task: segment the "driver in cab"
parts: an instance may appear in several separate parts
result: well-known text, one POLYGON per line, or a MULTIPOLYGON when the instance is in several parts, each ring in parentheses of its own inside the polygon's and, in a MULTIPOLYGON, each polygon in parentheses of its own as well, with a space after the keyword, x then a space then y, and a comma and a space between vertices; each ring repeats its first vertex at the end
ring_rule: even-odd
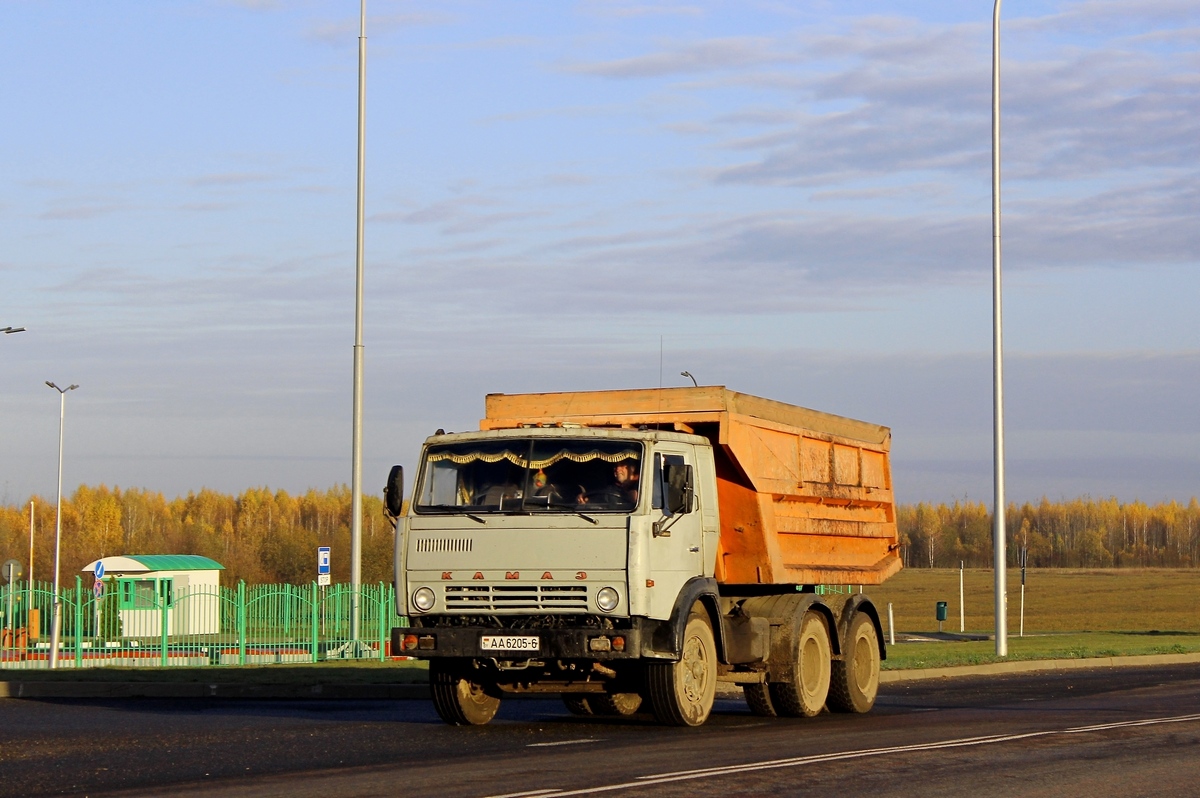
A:
POLYGON ((589 491, 580 486, 581 491, 577 499, 578 504, 588 504, 593 499, 607 503, 614 500, 618 503, 633 505, 637 504, 639 493, 639 476, 636 463, 625 461, 615 464, 613 471, 614 483, 599 490, 589 491))

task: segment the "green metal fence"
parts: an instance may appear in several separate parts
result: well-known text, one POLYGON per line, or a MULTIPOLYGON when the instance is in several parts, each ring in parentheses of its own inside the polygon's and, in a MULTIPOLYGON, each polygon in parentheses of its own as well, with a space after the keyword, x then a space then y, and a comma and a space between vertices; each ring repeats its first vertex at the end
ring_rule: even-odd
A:
MULTIPOLYGON (((183 589, 176 592, 151 590, 143 594, 118 595, 114 590, 99 596, 76 576, 75 585, 59 591, 61 624, 58 657, 59 667, 139 667, 208 666, 283 663, 309 663, 332 659, 387 659, 390 655, 390 634, 392 627, 405 625, 405 620, 395 615, 394 587, 382 583, 354 588, 346 583, 327 586, 285 584, 183 589), (357 604, 358 632, 355 636, 353 620, 357 604)), ((0 588, 0 668, 49 668, 54 592, 50 582, 23 582, 0 588)))

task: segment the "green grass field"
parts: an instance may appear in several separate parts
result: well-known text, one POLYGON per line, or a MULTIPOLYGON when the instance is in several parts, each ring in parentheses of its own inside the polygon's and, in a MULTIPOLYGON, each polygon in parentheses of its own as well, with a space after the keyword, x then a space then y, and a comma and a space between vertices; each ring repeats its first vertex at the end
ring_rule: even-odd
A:
MULTIPOLYGON (((1028 572, 1025 594, 1024 628, 1027 635, 1051 632, 1119 631, 1132 632, 1165 631, 1200 632, 1200 570, 1166 569, 1123 569, 1119 570, 1048 570, 1028 572)), ((935 602, 948 601, 950 614, 944 630, 959 632, 959 573, 957 569, 906 569, 883 585, 864 588, 884 614, 888 603, 892 602, 897 632, 936 632, 935 602)), ((965 631, 992 632, 994 626, 993 575, 991 570, 968 569, 964 574, 965 631)), ((1008 626, 1011 635, 1016 635, 1020 625, 1020 572, 1015 570, 1008 572, 1008 626)))
MULTIPOLYGON (((1021 638, 1020 572, 1016 569, 1008 573, 1009 660, 1069 658, 1200 652, 1200 571, 1177 569, 1113 569, 1109 570, 1032 570, 1027 573, 1024 618, 1025 638, 1021 638)), ((892 602, 896 634, 937 632, 936 601, 947 601, 949 614, 943 627, 946 632, 959 632, 959 572, 955 569, 906 569, 883 585, 865 589, 880 609, 886 632, 886 605, 892 602)), ((885 666, 890 669, 929 667, 996 662, 994 641, 966 641, 960 642, 900 643, 890 648, 885 666)), ((994 631, 993 573, 989 570, 969 569, 964 573, 965 629, 967 633, 990 634, 994 631)))

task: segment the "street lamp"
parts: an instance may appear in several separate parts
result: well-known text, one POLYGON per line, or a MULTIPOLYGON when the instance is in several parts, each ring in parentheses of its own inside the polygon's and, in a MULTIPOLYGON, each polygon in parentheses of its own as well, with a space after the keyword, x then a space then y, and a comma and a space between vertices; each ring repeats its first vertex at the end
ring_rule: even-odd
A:
POLYGON ((65 396, 67 392, 79 388, 75 383, 64 389, 47 380, 46 384, 60 393, 60 426, 58 460, 58 475, 54 577, 54 600, 51 624, 51 639, 50 668, 56 668, 58 663, 59 641, 61 629, 60 568, 61 528, 62 465, 63 457, 63 436, 65 416, 65 396))
POLYGON ((680 375, 691 379, 693 383, 694 387, 698 387, 698 383, 695 378, 690 372, 685 370, 685 371, 680 372, 680 375))
POLYGON ((1007 657, 1006 527, 1005 522, 1004 459, 1002 323, 1001 282, 1000 147, 1000 42, 999 25, 1002 0, 995 0, 993 19, 992 98, 992 210, 993 232, 993 344, 994 388, 994 574, 995 648, 997 657, 1007 657))
POLYGON ((20 327, 15 328, 10 326, 7 327, 1 328, 0 327, 0 331, 7 335, 9 334, 18 333, 26 331, 26 328, 20 327))
POLYGON ((358 57, 358 138, 357 171, 356 258, 356 297, 353 357, 351 515, 351 599, 350 634, 355 657, 359 641, 362 531, 363 523, 361 478, 362 474, 363 337, 365 166, 366 42, 366 0, 360 0, 360 28, 358 57))

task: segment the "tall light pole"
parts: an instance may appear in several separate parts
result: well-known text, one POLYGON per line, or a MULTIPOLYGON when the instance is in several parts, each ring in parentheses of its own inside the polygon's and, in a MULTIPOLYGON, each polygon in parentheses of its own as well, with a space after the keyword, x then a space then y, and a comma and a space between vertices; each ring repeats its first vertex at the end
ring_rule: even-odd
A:
POLYGON ((365 137, 365 87, 366 65, 365 0, 360 0, 360 25, 359 48, 357 194, 356 242, 356 294, 354 356, 352 472, 351 564, 351 638, 356 647, 359 637, 359 592, 361 581, 362 495, 361 485, 362 467, 363 347, 364 217, 365 137))
POLYGON ((62 475, 64 426, 65 418, 65 396, 67 392, 78 388, 78 384, 73 384, 66 388, 61 388, 48 380, 46 384, 60 393, 60 427, 59 434, 56 530, 54 565, 54 599, 51 626, 51 639, 50 668, 56 668, 58 663, 59 643, 61 627, 60 572, 62 475))
POLYGON ((1000 37, 999 28, 1001 0, 995 0, 993 19, 992 96, 992 179, 993 279, 994 453, 994 591, 996 656, 1007 657, 1006 529, 1005 522, 1004 461, 1002 320, 1000 176, 1000 37))

